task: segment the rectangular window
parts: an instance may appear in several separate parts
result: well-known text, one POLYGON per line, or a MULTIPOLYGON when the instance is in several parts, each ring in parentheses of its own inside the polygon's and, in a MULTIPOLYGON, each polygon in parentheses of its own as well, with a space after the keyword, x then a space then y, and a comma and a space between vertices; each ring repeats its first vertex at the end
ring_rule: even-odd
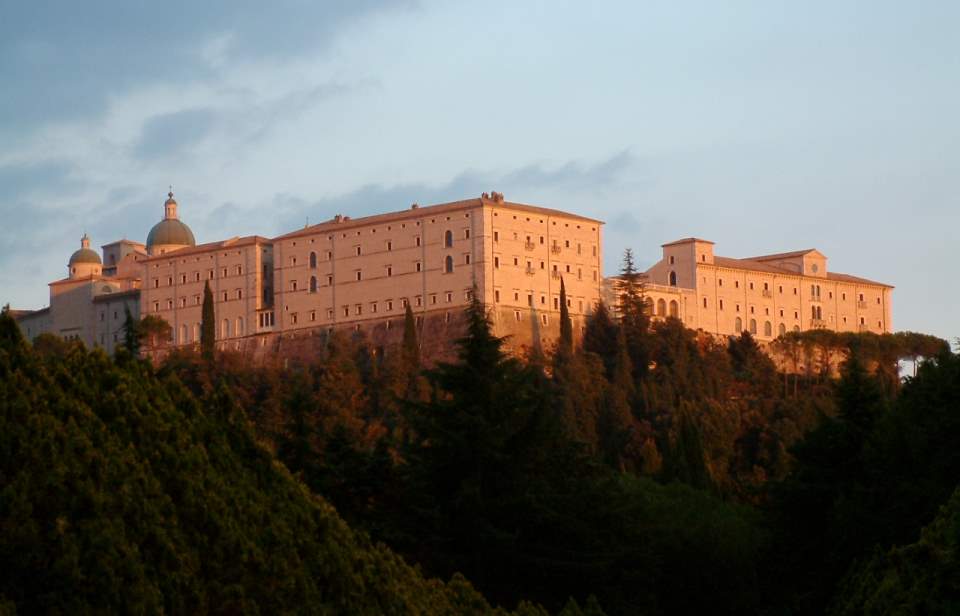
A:
POLYGON ((421 240, 420 236, 417 236, 415 240, 416 244, 417 247, 421 246, 421 240))
POLYGON ((360 304, 356 304, 355 307, 355 314, 357 315, 361 315, 362 313, 362 305, 360 304))
POLYGON ((378 311, 378 305, 376 302, 372 302, 374 303, 371 303, 371 312, 373 313, 377 313, 378 311))
POLYGON ((359 246, 355 246, 355 251, 357 256, 360 256, 361 254, 361 246, 357 245, 359 246))
POLYGON ((466 254, 464 255, 465 259, 465 264, 469 265, 470 263, 471 256, 470 254, 466 254))
POLYGON ((499 303, 500 301, 500 292, 499 290, 495 290, 495 295, 494 293, 495 298, 495 302, 499 303))
POLYGON ((344 317, 349 317, 349 306, 343 306, 343 313, 344 317))
POLYGON ((437 302, 437 298, 436 294, 431 294, 430 299, 430 301, 431 305, 435 305, 437 302))
POLYGON ((451 292, 447 292, 446 295, 446 301, 447 303, 451 303, 452 301, 452 294, 451 292))
POLYGON ((469 239, 470 237, 470 230, 468 229, 464 229, 464 239, 469 239))
POLYGON ((422 297, 418 295, 418 296, 415 297, 415 305, 418 307, 422 306, 422 297))
POLYGON ((356 279, 357 281, 361 281, 362 279, 362 271, 358 270, 357 272, 356 270, 356 279))
POLYGON ((242 289, 237 289, 236 291, 236 295, 238 300, 242 299, 242 289))
POLYGON ((416 272, 421 272, 422 270, 422 265, 420 262, 416 262, 416 272))
POLYGON ((387 266, 386 271, 388 277, 391 277, 392 275, 392 266, 387 266))
POLYGON ((499 233, 498 231, 494 231, 494 242, 499 242, 499 233))
POLYGON ((387 241, 386 246, 387 244, 387 249, 388 251, 392 251, 392 241, 387 241))
POLYGON ((310 320, 311 322, 315 322, 316 320, 316 311, 310 311, 310 320))
POLYGON ((495 268, 499 268, 500 266, 500 260, 498 256, 494 258, 494 266, 495 268))
POLYGON ((387 309, 388 311, 392 311, 393 309, 393 302, 392 300, 388 300, 387 303, 387 309))

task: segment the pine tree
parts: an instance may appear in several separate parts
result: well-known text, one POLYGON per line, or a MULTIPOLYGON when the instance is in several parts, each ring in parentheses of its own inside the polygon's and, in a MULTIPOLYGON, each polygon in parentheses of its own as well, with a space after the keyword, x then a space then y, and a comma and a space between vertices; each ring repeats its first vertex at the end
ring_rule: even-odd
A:
POLYGON ((209 361, 213 360, 215 348, 216 327, 213 295, 208 282, 205 282, 202 309, 201 342, 201 353, 204 358, 209 361))
POLYGON ((602 359, 608 379, 612 379, 616 363, 618 327, 612 320, 608 309, 604 301, 599 301, 594 312, 587 318, 586 327, 583 339, 583 351, 594 353, 602 359))
POLYGON ((647 306, 647 302, 640 274, 635 267, 632 252, 628 247, 624 254, 624 259, 618 288, 621 325, 625 330, 628 350, 632 361, 635 381, 639 381, 647 372, 650 359, 650 343, 649 328, 650 322, 647 306))

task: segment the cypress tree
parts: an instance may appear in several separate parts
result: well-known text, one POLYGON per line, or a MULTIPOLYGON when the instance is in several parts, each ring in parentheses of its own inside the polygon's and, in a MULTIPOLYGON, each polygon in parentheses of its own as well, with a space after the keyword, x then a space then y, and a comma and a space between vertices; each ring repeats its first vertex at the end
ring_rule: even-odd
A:
POLYGON ((406 366, 415 371, 419 368, 420 360, 420 352, 415 320, 409 301, 406 305, 404 327, 401 349, 403 359, 406 366))
POLYGON ((568 308, 564 281, 561 276, 560 299, 560 332, 558 353, 565 355, 571 355, 573 352, 573 330, 568 308))
POLYGON ((604 302, 600 300, 595 310, 587 320, 583 341, 583 350, 597 354, 603 361, 608 379, 612 379, 616 364, 618 326, 612 321, 608 308, 604 302))
POLYGON ((214 306, 213 295, 208 282, 205 282, 202 310, 201 341, 201 353, 204 359, 209 360, 213 359, 215 347, 215 336, 216 328, 214 306))
POLYGON ((130 311, 128 306, 125 306, 125 322, 123 327, 124 331, 124 345, 127 351, 134 357, 139 356, 142 337, 142 330, 130 311))

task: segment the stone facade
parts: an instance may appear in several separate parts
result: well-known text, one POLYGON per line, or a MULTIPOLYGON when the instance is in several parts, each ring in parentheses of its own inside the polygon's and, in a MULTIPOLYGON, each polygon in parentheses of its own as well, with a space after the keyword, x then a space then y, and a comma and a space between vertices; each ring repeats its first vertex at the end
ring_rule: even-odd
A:
MULTIPOLYGON (((737 259, 715 256, 712 242, 695 238, 688 238, 663 245, 663 257, 644 274, 645 289, 655 318, 676 316, 688 327, 719 335, 736 335, 746 330, 762 341, 769 341, 788 331, 802 331, 820 328, 842 331, 883 333, 892 331, 892 286, 845 274, 828 271, 826 256, 814 249, 737 259)), ((608 302, 612 299, 615 278, 607 283, 608 302)))
POLYGON ((343 216, 271 239, 252 236, 196 245, 189 229, 180 220, 172 192, 164 205, 164 217, 150 232, 147 244, 123 240, 103 246, 103 259, 88 249, 88 238, 70 260, 70 278, 51 284, 51 307, 18 317, 30 339, 46 331, 111 350, 123 340, 122 325, 126 307, 137 317, 155 315, 170 323, 172 338, 166 348, 199 343, 204 285, 209 284, 214 296, 218 345, 256 355, 275 352, 305 354, 318 339, 334 329, 348 329, 366 334, 376 345, 399 341, 406 304, 410 305, 420 326, 425 354, 438 357, 462 331, 461 314, 475 292, 489 310, 497 335, 508 336, 508 346, 518 349, 535 343, 549 347, 558 336, 560 280, 564 280, 570 312, 578 334, 601 294, 601 221, 564 212, 506 201, 498 192, 478 198, 353 219, 343 216))

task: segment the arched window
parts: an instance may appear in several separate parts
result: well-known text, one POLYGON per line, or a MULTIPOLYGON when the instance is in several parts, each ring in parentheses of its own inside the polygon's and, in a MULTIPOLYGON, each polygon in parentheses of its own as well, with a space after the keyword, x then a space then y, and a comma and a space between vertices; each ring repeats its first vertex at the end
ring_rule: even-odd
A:
POLYGON ((193 338, 194 342, 195 342, 199 341, 200 333, 200 325, 199 323, 195 323, 193 327, 193 338))
POLYGON ((816 319, 817 317, 817 313, 816 306, 811 306, 811 317, 812 319, 816 319))
POLYGON ((771 337, 772 335, 772 325, 770 321, 765 321, 764 326, 764 336, 771 337))
POLYGON ((313 275, 310 280, 310 284, 309 289, 310 293, 316 293, 317 291, 317 278, 313 275))
POLYGON ((666 303, 664 299, 659 299, 657 302, 657 307, 656 314, 659 316, 666 316, 666 303))
POLYGON ((221 326, 221 337, 226 338, 230 336, 230 321, 227 319, 223 319, 221 326))
POLYGON ((180 341, 181 344, 185 344, 189 342, 188 333, 188 328, 186 324, 181 325, 181 330, 180 341))
POLYGON ((781 323, 778 328, 778 334, 781 336, 785 335, 786 331, 786 327, 785 324, 781 323))
POLYGON ((755 319, 750 319, 749 326, 749 330, 751 334, 756 334, 757 332, 757 323, 755 319))
POLYGON ((671 300, 669 307, 669 317, 679 318, 679 309, 678 311, 679 306, 676 300, 671 300))
POLYGON ((448 230, 445 233, 444 245, 448 248, 453 247, 453 235, 452 231, 448 230))
POLYGON ((816 313, 817 313, 816 317, 818 320, 822 320, 822 307, 818 306, 816 308, 816 313))
POLYGON ((311 252, 309 258, 309 262, 310 268, 316 268, 317 266, 317 256, 315 252, 311 252))
POLYGON ((454 264, 452 255, 445 258, 445 273, 452 273, 454 269, 454 264))
POLYGON ((794 325, 793 327, 793 331, 798 332, 800 331, 800 329, 799 325, 794 325))
POLYGON ((741 317, 736 317, 735 322, 735 332, 739 334, 740 333, 742 332, 742 321, 741 317))
POLYGON ((669 285, 672 286, 677 286, 677 279, 676 272, 672 271, 669 274, 669 285))
POLYGON ((236 327, 235 332, 237 336, 244 336, 244 321, 242 317, 238 317, 236 321, 236 327))

